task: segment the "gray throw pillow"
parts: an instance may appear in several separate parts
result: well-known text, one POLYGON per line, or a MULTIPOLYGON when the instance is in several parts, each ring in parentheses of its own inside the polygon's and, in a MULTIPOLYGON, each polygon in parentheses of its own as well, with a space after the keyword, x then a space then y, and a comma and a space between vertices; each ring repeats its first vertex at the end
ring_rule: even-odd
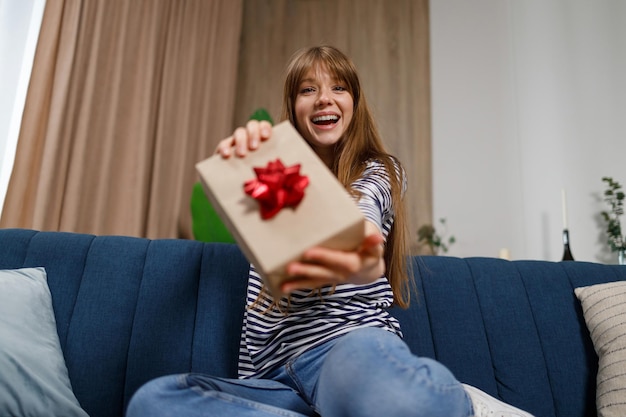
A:
POLYGON ((599 360, 596 387, 596 404, 599 417, 626 416, 626 281, 614 282, 583 287, 575 289, 575 293, 581 303, 586 324, 599 360))
POLYGON ((73 393, 63 355, 60 346, 46 273, 43 268, 25 268, 12 270, 0 270, 0 416, 44 416, 87 417, 73 393))

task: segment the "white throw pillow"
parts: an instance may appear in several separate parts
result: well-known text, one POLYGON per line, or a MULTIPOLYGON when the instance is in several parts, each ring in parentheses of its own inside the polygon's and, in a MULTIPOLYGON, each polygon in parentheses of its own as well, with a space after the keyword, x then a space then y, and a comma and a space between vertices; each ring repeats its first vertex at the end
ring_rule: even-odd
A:
POLYGON ((599 417, 626 417, 626 281, 614 282, 583 287, 575 289, 575 293, 581 303, 586 324, 591 336, 594 347, 599 359, 599 366, 596 384, 596 404, 599 417))
POLYGON ((52 307, 51 295, 47 283, 46 271, 42 268, 25 268, 12 270, 0 270, 0 416, 42 416, 87 417, 85 411, 81 409, 71 387, 56 328, 56 323, 52 307))

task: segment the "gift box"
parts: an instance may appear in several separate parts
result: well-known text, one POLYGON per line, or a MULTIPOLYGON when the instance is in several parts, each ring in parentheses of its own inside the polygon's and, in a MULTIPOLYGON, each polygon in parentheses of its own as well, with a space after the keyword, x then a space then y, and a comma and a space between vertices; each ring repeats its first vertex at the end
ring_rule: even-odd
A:
POLYGON ((285 267, 289 262, 299 259, 306 250, 314 246, 322 246, 334 249, 351 250, 357 248, 364 238, 364 217, 347 191, 289 122, 285 121, 273 127, 272 136, 256 150, 250 152, 243 158, 234 155, 226 160, 218 154, 198 163, 196 167, 208 198, 248 259, 260 273, 271 293, 277 296, 281 294, 280 285, 286 280, 285 267))

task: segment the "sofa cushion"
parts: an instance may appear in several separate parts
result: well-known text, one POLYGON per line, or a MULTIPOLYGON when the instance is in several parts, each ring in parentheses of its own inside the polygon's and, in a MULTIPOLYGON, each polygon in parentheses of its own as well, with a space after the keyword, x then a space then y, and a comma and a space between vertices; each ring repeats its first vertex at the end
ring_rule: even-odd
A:
POLYGON ((86 416, 73 393, 57 332, 50 292, 48 288, 45 269, 41 268, 23 268, 12 270, 0 270, 0 415, 57 416, 86 416))
POLYGON ((599 359, 596 387, 596 404, 599 416, 603 417, 614 416, 626 416, 626 352, 626 281, 619 281, 577 288, 575 292, 581 303, 586 324, 599 359))

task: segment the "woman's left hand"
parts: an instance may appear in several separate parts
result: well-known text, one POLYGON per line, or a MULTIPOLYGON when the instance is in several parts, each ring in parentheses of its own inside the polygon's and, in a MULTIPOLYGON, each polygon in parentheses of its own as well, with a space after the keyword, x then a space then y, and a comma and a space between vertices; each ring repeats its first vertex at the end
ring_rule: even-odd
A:
POLYGON ((281 286, 281 290, 286 294, 299 289, 312 289, 330 285, 346 283, 359 284, 366 284, 374 281, 385 274, 384 250, 384 240, 378 229, 373 223, 366 221, 366 236, 358 249, 354 251, 347 251, 335 250, 322 247, 314 247, 306 251, 303 255, 302 260, 290 263, 287 267, 287 274, 292 278, 281 286))

